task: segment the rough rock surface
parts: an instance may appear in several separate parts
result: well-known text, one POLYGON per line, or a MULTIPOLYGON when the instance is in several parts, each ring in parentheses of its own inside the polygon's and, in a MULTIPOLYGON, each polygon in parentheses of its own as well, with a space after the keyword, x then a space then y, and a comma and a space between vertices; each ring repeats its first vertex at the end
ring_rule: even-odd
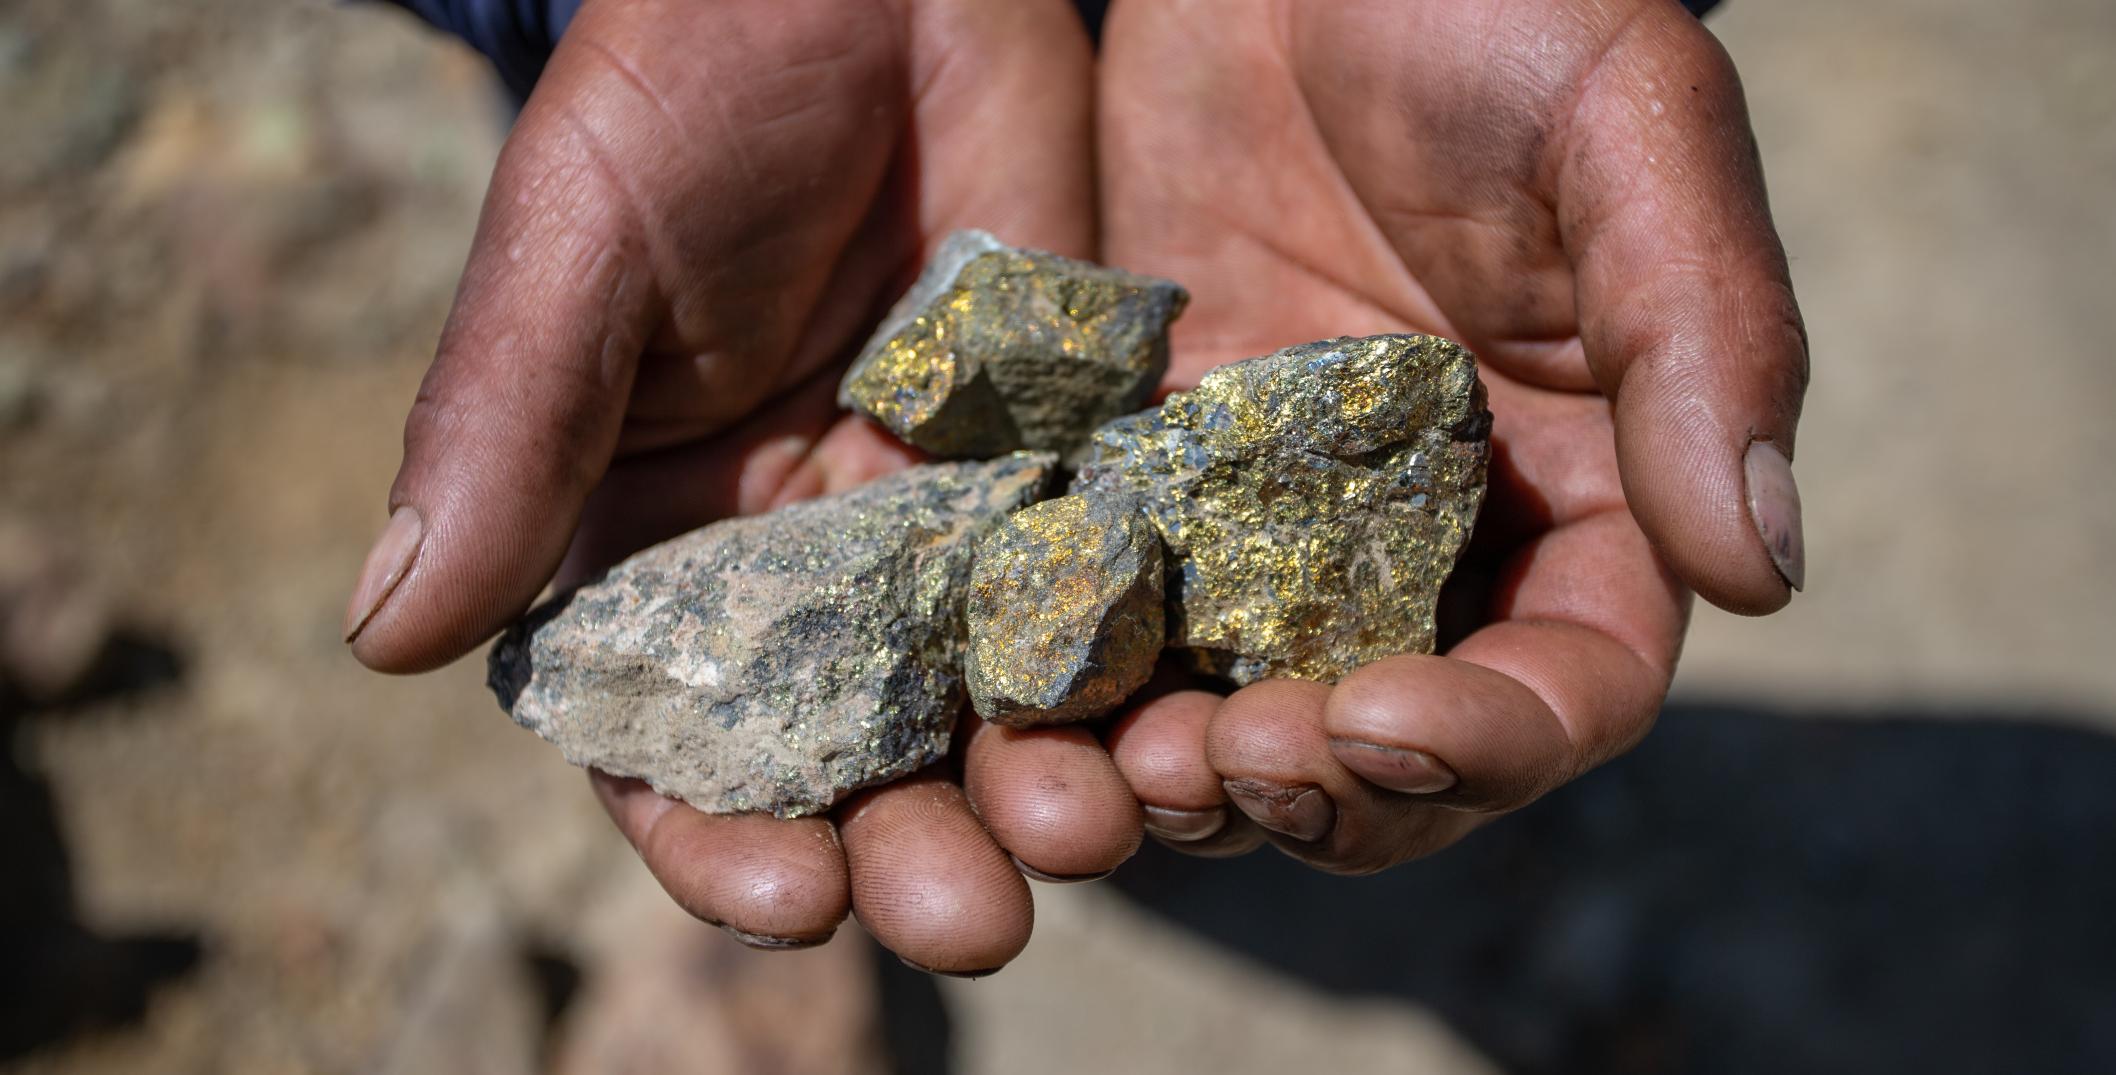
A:
POLYGON ((1131 497, 1095 493, 1053 499, 1016 512, 981 539, 965 605, 969 637, 965 673, 973 706, 987 721, 1016 726, 1067 723, 1091 719, 1109 712, 1148 680, 1165 639, 1161 542, 1131 497))
POLYGON ((1158 409, 1120 419, 1099 430, 1072 490, 1137 495, 1168 549, 1169 645, 1189 648, 1200 667, 1243 683, 1277 675, 1329 681, 1382 656, 1433 649, 1435 599, 1470 532, 1484 493, 1491 421, 1472 354, 1448 341, 1427 336, 1389 335, 1319 341, 1215 369, 1193 391, 1173 395, 1158 409))
POLYGON ((986 232, 970 230, 950 234, 912 288, 894 307, 841 383, 840 405, 865 412, 911 443, 938 456, 983 458, 1022 448, 1068 453, 1077 450, 1100 424, 1143 406, 1167 367, 1167 328, 1188 302, 1188 293, 1173 283, 1037 251, 1009 248, 986 232))
POLYGON ((825 810, 847 792, 905 775, 943 757, 963 698, 961 598, 979 537, 1011 511, 1040 497, 1055 461, 1048 455, 1019 453, 990 462, 918 466, 843 494, 706 527, 639 553, 597 580, 534 611, 501 638, 490 656, 490 683, 515 720, 555 743, 572 762, 646 780, 659 790, 709 812, 769 811, 788 818, 825 810))

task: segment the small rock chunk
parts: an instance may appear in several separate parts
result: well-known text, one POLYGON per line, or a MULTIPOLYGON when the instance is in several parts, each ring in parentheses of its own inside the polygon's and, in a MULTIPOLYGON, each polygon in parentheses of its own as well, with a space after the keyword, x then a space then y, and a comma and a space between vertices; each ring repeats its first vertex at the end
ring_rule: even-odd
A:
POLYGON ((1168 549, 1169 645, 1188 647, 1200 668, 1244 683, 1278 675, 1331 682, 1363 664, 1397 653, 1433 651, 1435 602, 1471 530, 1485 491, 1491 421, 1472 354, 1452 342, 1428 336, 1388 335, 1319 341, 1214 369, 1192 391, 1173 395, 1160 408, 1114 421, 1098 432, 1071 491, 1137 496, 1168 549))
POLYGON ((1161 542, 1130 497, 1095 494, 1057 498, 1019 510, 981 539, 970 582, 966 613, 969 641, 965 671, 974 709, 988 721, 1015 726, 1073 723, 1105 715, 1151 677, 1165 638, 1161 542))
POLYGON ((1167 328, 1188 302, 1188 293, 1174 283, 1042 252, 1007 247, 989 233, 972 230, 952 233, 908 293, 899 301, 843 379, 839 404, 869 414, 907 441, 939 457, 984 458, 1021 448, 1075 453, 1100 424, 1143 406, 1167 368, 1167 328))
POLYGON ((706 812, 768 811, 785 818, 818 813, 852 790, 899 778, 944 757, 962 701, 963 597, 978 537, 1044 492, 1056 460, 1048 455, 1019 453, 990 462, 916 466, 843 494, 796 504, 769 514, 723 521, 642 551, 598 580, 536 609, 499 639, 490 658, 490 684, 515 720, 557 745, 575 763, 639 779, 706 812))

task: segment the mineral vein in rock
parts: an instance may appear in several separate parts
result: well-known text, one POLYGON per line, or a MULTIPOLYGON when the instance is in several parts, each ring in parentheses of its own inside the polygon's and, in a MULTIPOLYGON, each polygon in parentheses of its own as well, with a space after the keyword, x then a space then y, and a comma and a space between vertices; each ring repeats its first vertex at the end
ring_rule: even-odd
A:
POLYGON ((499 640, 489 660, 492 688, 517 721, 560 747, 570 761, 647 782, 708 812, 768 811, 786 817, 820 812, 851 790, 898 778, 943 757, 962 701, 962 597, 977 539, 1010 511, 1037 500, 1049 480, 1053 457, 1019 453, 990 462, 917 466, 850 492, 704 528, 641 552, 597 580, 534 611, 499 640))
POLYGON ((1009 248, 982 230, 954 232, 877 331, 840 386, 840 404, 871 415, 907 441, 943 457, 986 457, 1021 448, 1070 452, 1079 448, 1099 424, 1143 406, 1167 367, 1167 328, 1189 299, 1177 284, 1038 251, 1009 248))
POLYGON ((1169 645, 1187 647, 1202 667, 1242 683, 1278 675, 1330 681, 1385 655, 1433 650, 1435 600, 1470 532, 1485 489, 1490 422, 1473 356, 1454 343, 1428 336, 1391 335, 1319 341, 1219 368, 1157 409, 1116 420, 1097 433, 1072 490, 1137 496, 1168 550, 1169 645))
POLYGON ((973 706, 988 721, 1018 726, 1075 722, 1105 715, 1149 679, 1164 640, 1161 544, 1132 498, 1098 493, 1052 499, 1018 511, 982 539, 970 580, 966 610, 969 637, 965 673, 973 706))

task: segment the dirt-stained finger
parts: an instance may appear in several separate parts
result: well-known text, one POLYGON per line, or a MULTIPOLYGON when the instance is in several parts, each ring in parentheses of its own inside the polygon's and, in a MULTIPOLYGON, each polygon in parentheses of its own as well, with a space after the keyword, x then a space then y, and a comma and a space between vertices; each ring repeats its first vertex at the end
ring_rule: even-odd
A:
POLYGON ((1141 806, 1100 742, 1084 727, 1011 728, 988 724, 973 717, 966 721, 965 791, 989 831, 1030 876, 1049 881, 1089 880, 1109 873, 1136 852, 1142 838, 1141 806))
POLYGON ((1024 950, 1033 926, 1032 898, 1026 881, 1011 859, 978 820, 961 788, 931 772, 855 795, 836 814, 851 872, 853 909, 867 932, 909 964, 935 973, 974 977, 995 972, 1024 950))
POLYGON ((595 792, 617 825, 670 896, 690 914, 720 927, 752 947, 776 949, 806 947, 828 940, 850 909, 847 859, 829 819, 819 818, 784 820, 761 814, 712 815, 658 794, 641 781, 590 772, 595 792))

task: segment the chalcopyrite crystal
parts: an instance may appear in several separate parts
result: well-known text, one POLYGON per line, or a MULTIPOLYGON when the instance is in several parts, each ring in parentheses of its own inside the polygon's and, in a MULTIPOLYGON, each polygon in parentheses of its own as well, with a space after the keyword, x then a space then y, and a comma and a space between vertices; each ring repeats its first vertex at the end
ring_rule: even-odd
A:
POLYGON ((598 580, 533 611, 499 640, 490 657, 490 684, 515 720, 557 745, 573 763, 645 779, 657 789, 709 812, 767 811, 785 817, 817 813, 855 789, 898 778, 943 757, 962 702, 963 596, 978 539, 1007 514, 1042 497, 1056 460, 1048 454, 1018 453, 991 462, 917 466, 849 492, 706 527, 638 553, 598 580))
POLYGON ((1188 302, 1187 292, 1172 282, 1040 252, 1007 247, 987 232, 954 232, 879 328, 840 385, 839 404, 869 414, 907 441, 937 456, 983 458, 1022 448, 1069 453, 1079 448, 1098 425, 1143 406, 1167 367, 1167 328, 1188 302))
POLYGON ((1130 497, 1096 493, 1057 498, 1019 510, 981 540, 968 588, 966 615, 969 637, 965 673, 974 709, 988 721, 1015 726, 1067 723, 1092 719, 1110 711, 1148 680, 1164 641, 1162 543, 1130 497))
POLYGON ((1472 354, 1449 341, 1427 336, 1387 335, 1320 341, 1214 369, 1190 392, 1173 395, 1158 409, 1116 420, 1097 433, 1071 491, 1134 494, 1163 540, 1168 553, 1169 646, 1188 647, 1199 666, 1242 683, 1279 675, 1331 682, 1365 663, 1398 653, 1433 650, 1435 600, 1470 532, 1485 489, 1491 420, 1472 354))

